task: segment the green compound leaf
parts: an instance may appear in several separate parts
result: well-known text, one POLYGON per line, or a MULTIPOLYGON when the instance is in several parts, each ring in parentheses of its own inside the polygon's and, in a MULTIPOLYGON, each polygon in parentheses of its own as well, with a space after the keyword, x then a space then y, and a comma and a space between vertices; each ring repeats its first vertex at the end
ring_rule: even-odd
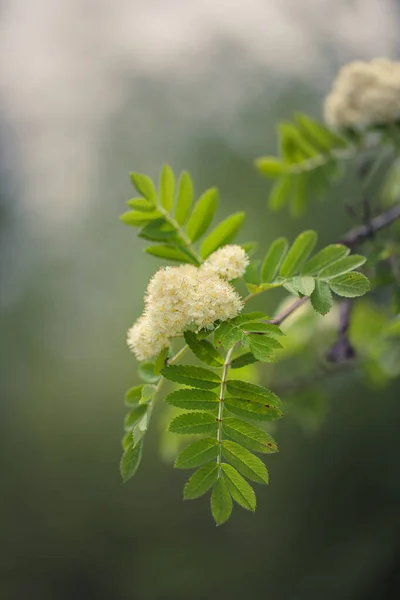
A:
POLYGON ((160 179, 160 187, 159 192, 160 202, 163 207, 169 212, 170 212, 173 206, 174 201, 175 183, 175 179, 173 171, 169 165, 164 165, 161 172, 160 179))
POLYGON ((221 525, 229 519, 231 515, 233 507, 232 499, 227 483, 224 478, 220 477, 216 482, 211 495, 211 511, 217 525, 221 525))
POLYGON ((179 454, 175 462, 174 466, 181 469, 194 468, 199 466, 216 458, 219 452, 219 444, 216 438, 204 438, 189 445, 179 454))
POLYGON ((259 360, 266 362, 274 362, 274 350, 278 348, 282 348, 282 345, 274 338, 263 335, 258 335, 253 333, 246 336, 250 349, 254 356, 259 360))
POLYGON ((143 417, 147 411, 147 406, 144 404, 140 404, 132 409, 132 410, 128 412, 125 418, 124 425, 125 431, 129 431, 133 429, 133 428, 143 417))
POLYGON ((264 386, 253 384, 240 380, 228 380, 227 385, 227 389, 229 393, 235 396, 264 404, 267 403, 277 407, 281 407, 281 402, 276 394, 264 386))
POLYGON ((171 393, 165 398, 165 402, 169 405, 188 410, 209 410, 213 411, 219 407, 219 398, 215 393, 204 390, 186 388, 184 389, 177 390, 171 393))
POLYGON ((194 242, 200 238, 203 235, 210 225, 216 211, 218 203, 218 192, 216 188, 211 188, 203 193, 195 205, 187 225, 187 233, 191 241, 194 242))
POLYGON ((248 482, 243 478, 233 466, 223 463, 221 467, 225 481, 232 496, 235 501, 244 508, 254 512, 256 507, 256 497, 254 491, 248 482))
POLYGON ((225 459, 243 475, 249 479, 258 483, 268 483, 268 472, 264 464, 260 459, 245 448, 233 441, 225 440, 222 443, 222 453, 225 459))
POLYGON ((144 198, 135 198, 128 200, 126 203, 129 207, 135 210, 146 212, 151 212, 155 210, 156 206, 156 205, 144 198))
POLYGON ((175 382, 180 383, 194 387, 204 389, 212 389, 218 387, 221 382, 220 376, 206 368, 183 365, 172 365, 162 369, 161 373, 165 378, 175 382))
POLYGON ((159 219, 163 216, 158 210, 154 210, 150 212, 143 212, 135 210, 132 210, 124 213, 119 217, 121 221, 127 225, 135 227, 140 227, 145 226, 151 222, 159 219))
POLYGON ((195 411, 179 415, 173 419, 169 425, 168 430, 174 433, 183 434, 215 434, 218 428, 218 423, 215 416, 206 412, 195 411))
POLYGON ((277 158, 273 156, 267 156, 256 159, 255 164, 260 173, 264 175, 269 178, 275 179, 281 175, 285 172, 285 165, 282 161, 277 158))
POLYGON ((228 321, 223 321, 216 329, 214 335, 214 343, 216 347, 222 346, 226 349, 228 349, 234 345, 242 340, 243 335, 241 330, 232 322, 228 321))
POLYGON ((292 284, 295 290, 304 296, 310 296, 314 290, 315 286, 315 281, 313 277, 309 276, 297 276, 292 279, 292 284))
POLYGON ((271 283, 275 279, 288 248, 288 242, 286 238, 281 237, 272 242, 264 259, 261 270, 262 282, 267 283, 271 283))
POLYGON ((315 288, 313 292, 310 297, 311 303, 315 311, 323 315, 327 314, 330 310, 332 306, 333 302, 332 296, 331 292, 327 283, 323 281, 317 279, 315 283, 315 288))
POLYGON ((270 323, 258 322, 252 322, 250 323, 244 323, 241 327, 244 332, 253 332, 268 333, 274 336, 281 336, 285 335, 281 329, 276 325, 270 323))
POLYGON ((224 361, 212 344, 206 340, 200 340, 194 332, 190 331, 186 331, 184 334, 185 340, 187 344, 197 358, 203 362, 213 367, 221 367, 224 361))
POLYGON ((252 353, 248 352, 241 355, 232 360, 230 367, 232 369, 236 369, 241 368, 250 364, 256 363, 258 359, 256 359, 252 353))
POLYGON ((146 175, 139 174, 131 171, 130 176, 132 183, 138 192, 145 198, 150 202, 155 205, 157 202, 157 192, 155 187, 150 177, 146 175))
POLYGON ((225 406, 230 412, 238 416, 261 421, 270 421, 279 419, 284 415, 277 407, 267 403, 264 405, 258 402, 247 399, 231 397, 225 398, 225 406))
POLYGON ((343 297, 352 298, 361 296, 370 290, 370 284, 368 279, 360 273, 356 272, 344 274, 329 280, 329 285, 332 291, 338 295, 343 297))
POLYGON ((142 393, 143 385, 138 385, 128 389, 125 395, 125 405, 129 407, 137 406, 141 398, 142 393))
POLYGON ((350 250, 348 247, 340 244, 333 244, 325 247, 305 263, 301 270, 302 275, 316 275, 324 268, 349 254, 350 250))
POLYGON ((188 172, 183 172, 180 179, 179 184, 179 188, 176 208, 175 215, 176 220, 179 225, 183 225, 186 221, 189 215, 193 200, 193 184, 190 176, 188 172))
POLYGON ((280 275, 285 278, 293 277, 300 269, 306 261, 314 248, 317 241, 317 232, 310 230, 303 232, 295 239, 284 260, 280 270, 280 275))
POLYGON ((127 447, 122 456, 120 464, 120 470, 122 478, 124 483, 128 481, 136 472, 139 466, 142 457, 142 453, 143 441, 136 445, 132 441, 132 444, 127 447))
POLYGON ((165 259, 169 261, 174 261, 182 263, 188 263, 195 264, 193 260, 186 254, 184 252, 173 246, 165 245, 159 245, 155 246, 150 246, 145 248, 145 252, 153 256, 165 259))
POLYGON ((222 425, 223 431, 227 436, 250 450, 261 453, 270 454, 278 451, 277 444, 270 435, 254 425, 244 421, 232 417, 228 417, 223 419, 222 425))
POLYGON ((205 259, 211 254, 219 248, 231 242, 237 235, 241 228, 245 218, 245 212, 238 212, 231 215, 221 222, 216 227, 205 239, 202 244, 200 254, 205 259))
POLYGON ((217 481, 218 475, 218 467, 216 463, 212 462, 203 466, 194 473, 189 479, 184 488, 184 499, 195 499, 206 493, 213 485, 217 481))
POLYGON ((360 255, 351 255, 342 258, 330 265, 321 270, 319 274, 319 278, 324 279, 330 279, 351 271, 361 266, 366 262, 366 258, 360 255))

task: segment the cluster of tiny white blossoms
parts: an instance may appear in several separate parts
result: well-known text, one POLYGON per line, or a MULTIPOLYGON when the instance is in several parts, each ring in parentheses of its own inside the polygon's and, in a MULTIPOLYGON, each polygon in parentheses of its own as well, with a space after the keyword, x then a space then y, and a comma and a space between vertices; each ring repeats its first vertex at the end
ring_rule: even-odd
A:
POLYGON ((383 124, 392 122, 400 117, 400 62, 392 61, 388 59, 380 58, 369 62, 359 61, 352 62, 342 67, 334 83, 332 91, 325 100, 324 112, 327 123, 336 127, 363 126, 374 124, 383 124))
POLYGON ((174 267, 160 268, 151 279, 146 291, 144 312, 128 331, 127 341, 128 345, 138 360, 146 360, 152 357, 169 344, 171 339, 185 331, 191 324, 199 328, 212 328, 215 321, 224 321, 235 317, 243 309, 243 301, 228 281, 242 276, 249 262, 247 255, 240 246, 228 245, 216 251, 199 267, 187 264, 174 267))

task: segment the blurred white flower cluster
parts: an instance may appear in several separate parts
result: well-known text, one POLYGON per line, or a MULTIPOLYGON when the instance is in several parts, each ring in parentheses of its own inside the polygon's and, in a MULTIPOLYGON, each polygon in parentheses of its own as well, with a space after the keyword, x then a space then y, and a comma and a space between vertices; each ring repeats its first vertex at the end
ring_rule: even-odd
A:
POLYGON ((342 67, 335 81, 331 92, 326 99, 324 109, 325 119, 328 124, 337 127, 362 126, 373 124, 383 124, 392 122, 400 117, 400 62, 392 61, 388 59, 380 58, 369 62, 359 61, 352 62, 342 67))
POLYGON ((143 314, 128 331, 127 340, 128 345, 139 361, 152 357, 169 344, 172 338, 184 332, 193 323, 197 328, 211 328, 216 320, 224 321, 234 317, 243 309, 242 299, 228 282, 243 275, 249 261, 245 252, 240 246, 228 245, 218 250, 209 257, 199 268, 189 264, 159 269, 149 282, 145 298, 145 308, 143 314))

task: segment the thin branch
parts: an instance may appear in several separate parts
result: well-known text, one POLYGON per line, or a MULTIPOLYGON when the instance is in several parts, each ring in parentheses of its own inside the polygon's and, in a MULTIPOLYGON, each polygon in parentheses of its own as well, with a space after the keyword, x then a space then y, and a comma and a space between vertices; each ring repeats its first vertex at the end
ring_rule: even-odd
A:
POLYGON ((299 298, 295 301, 278 315, 274 318, 267 322, 275 325, 279 325, 288 317, 301 306, 303 306, 309 299, 308 295, 303 297, 299 298))

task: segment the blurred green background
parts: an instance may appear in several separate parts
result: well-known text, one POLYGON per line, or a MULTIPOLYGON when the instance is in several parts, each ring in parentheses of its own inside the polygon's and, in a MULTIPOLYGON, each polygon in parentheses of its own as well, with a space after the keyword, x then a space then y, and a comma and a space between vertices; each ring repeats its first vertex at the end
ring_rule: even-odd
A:
MULTIPOLYGON (((292 237, 304 228, 318 228, 322 243, 329 243, 354 224, 343 210, 343 202, 356 197, 356 185, 349 179, 295 223, 285 214, 270 214, 265 206, 269 185, 258 176, 252 164, 254 157, 275 151, 274 122, 298 109, 320 117, 322 101, 340 64, 355 58, 398 57, 399 4, 391 0, 311 0, 193 1, 97 1, 6 0, 2 3, 0 40, 2 95, 0 118, 1 278, 1 547, 0 597, 5 600, 124 599, 144 600, 264 597, 276 600, 384 600, 400 597, 399 383, 377 391, 349 372, 325 384, 330 397, 328 413, 320 427, 310 432, 289 416, 279 423, 275 433, 281 452, 267 459, 272 485, 258 491, 258 509, 254 516, 236 507, 232 521, 217 530, 210 517, 207 497, 192 503, 181 500, 186 473, 175 471, 159 457, 159 433, 156 422, 147 437, 143 462, 135 479, 123 487, 118 470, 125 389, 137 383, 135 358, 127 351, 124 333, 141 312, 144 287, 159 263, 145 254, 134 230, 117 221, 127 199, 133 196, 127 173, 132 169, 156 176, 163 162, 191 171, 198 193, 212 184, 220 187, 221 201, 219 216, 245 208, 248 216, 242 240, 260 239, 262 255, 271 239, 283 234, 292 237)), ((267 309, 272 310, 279 295, 268 298, 267 309)))

